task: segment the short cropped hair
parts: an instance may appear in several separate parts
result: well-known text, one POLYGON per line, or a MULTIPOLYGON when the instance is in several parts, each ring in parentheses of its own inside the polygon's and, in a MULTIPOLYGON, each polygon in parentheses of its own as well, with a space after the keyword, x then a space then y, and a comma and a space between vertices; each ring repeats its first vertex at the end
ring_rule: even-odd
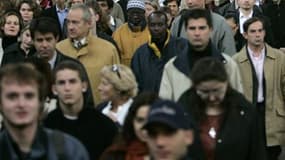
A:
POLYGON ((185 28, 187 28, 189 20, 195 19, 196 20, 200 18, 204 18, 206 20, 207 24, 210 27, 208 28, 213 28, 213 24, 210 11, 206 9, 202 9, 198 8, 200 9, 196 8, 198 9, 193 9, 184 11, 181 17, 184 22, 185 28))
POLYGON ((167 17, 166 13, 162 11, 158 10, 159 11, 155 11, 151 13, 148 17, 148 23, 150 20, 152 15, 156 15, 163 16, 165 19, 165 24, 167 25, 168 18, 167 17))
POLYGON ((35 32, 38 32, 42 34, 52 33, 53 34, 55 38, 59 37, 59 29, 58 29, 56 20, 52 19, 54 18, 46 17, 41 17, 39 18, 33 19, 30 24, 30 28, 32 40, 33 38, 34 40, 35 32))
POLYGON ((89 9, 89 7, 88 7, 84 4, 74 4, 70 9, 70 10, 74 10, 78 9, 82 10, 83 14, 82 19, 86 22, 90 21, 92 17, 92 15, 89 9))
POLYGON ((67 60, 65 61, 64 61, 58 64, 55 68, 53 74, 53 79, 54 77, 53 83, 55 83, 56 79, 56 74, 60 71, 65 70, 63 69, 67 69, 77 72, 79 77, 82 82, 87 82, 87 78, 85 73, 84 70, 83 66, 82 66, 78 63, 77 63, 73 61, 67 60))
POLYGON ((128 67, 124 65, 120 64, 113 64, 115 65, 110 65, 104 66, 100 72, 100 75, 105 78, 113 85, 114 89, 115 89, 120 92, 120 95, 123 96, 134 97, 137 93, 137 84, 136 79, 131 69, 128 67))

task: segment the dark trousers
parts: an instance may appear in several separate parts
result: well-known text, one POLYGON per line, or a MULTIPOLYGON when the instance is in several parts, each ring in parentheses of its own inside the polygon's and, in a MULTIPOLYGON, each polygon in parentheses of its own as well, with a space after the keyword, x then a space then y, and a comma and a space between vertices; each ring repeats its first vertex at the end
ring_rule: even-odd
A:
MULTIPOLYGON (((265 121, 265 102, 261 102, 263 103, 257 103, 256 105, 259 117, 260 127, 262 128, 264 140, 264 141, 266 145, 266 138, 265 121)), ((280 145, 276 145, 278 146, 266 146, 267 158, 267 160, 278 160, 279 155, 280 155, 282 150, 280 145)))

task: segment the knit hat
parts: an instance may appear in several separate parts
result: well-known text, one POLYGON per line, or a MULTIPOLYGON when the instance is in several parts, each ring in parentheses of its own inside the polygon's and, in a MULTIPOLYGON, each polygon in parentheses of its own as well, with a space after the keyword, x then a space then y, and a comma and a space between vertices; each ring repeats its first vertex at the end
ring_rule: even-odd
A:
POLYGON ((132 8, 138 8, 144 10, 145 10, 145 5, 144 0, 129 0, 127 6, 127 10, 128 10, 132 8))

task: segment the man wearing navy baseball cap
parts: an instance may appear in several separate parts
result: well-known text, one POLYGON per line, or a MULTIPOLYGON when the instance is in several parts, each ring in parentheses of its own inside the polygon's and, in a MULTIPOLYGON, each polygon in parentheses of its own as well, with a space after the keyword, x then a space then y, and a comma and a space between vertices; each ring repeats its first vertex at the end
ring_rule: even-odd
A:
POLYGON ((156 102, 152 105, 148 116, 147 121, 143 128, 147 131, 146 134, 146 141, 148 145, 151 155, 152 159, 157 160, 191 160, 188 154, 188 147, 193 143, 194 139, 194 135, 193 126, 190 119, 189 115, 187 115, 183 109, 183 107, 174 102, 166 100, 161 100, 156 102))

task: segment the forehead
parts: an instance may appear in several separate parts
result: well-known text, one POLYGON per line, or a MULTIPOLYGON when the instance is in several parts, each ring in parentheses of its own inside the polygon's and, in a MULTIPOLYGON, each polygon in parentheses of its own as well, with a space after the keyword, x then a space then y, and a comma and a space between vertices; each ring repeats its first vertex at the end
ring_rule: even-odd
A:
POLYGON ((161 22, 165 22, 166 18, 164 15, 160 14, 151 14, 150 18, 149 16, 149 21, 150 23, 161 22))
POLYGON ((2 93, 6 91, 8 92, 11 91, 23 92, 28 91, 32 91, 37 92, 38 90, 38 85, 35 80, 30 80, 24 81, 14 80, 10 78, 4 78, 2 82, 1 83, 1 87, 2 93))
POLYGON ((42 38, 50 38, 55 39, 54 35, 52 35, 54 34, 50 32, 48 33, 42 33, 37 31, 34 33, 34 37, 35 39, 42 38))
POLYGON ((253 29, 262 29, 263 27, 262 23, 259 21, 257 21, 249 25, 248 29, 250 30, 253 29))
POLYGON ((55 76, 56 80, 61 80, 74 79, 78 79, 80 78, 79 75, 78 71, 73 70, 66 68, 61 70, 60 70, 56 72, 55 76))
POLYGON ((205 18, 201 18, 195 19, 191 18, 193 19, 188 19, 188 25, 186 26, 208 26, 207 22, 205 18))
POLYGON ((226 83, 227 82, 223 82, 215 80, 208 80, 210 81, 205 81, 201 82, 196 86, 198 87, 209 88, 213 88, 218 87, 226 83))
POLYGON ((19 20, 17 16, 15 15, 8 15, 10 16, 6 16, 6 20, 14 20, 18 21, 19 20))
POLYGON ((22 3, 21 6, 21 8, 31 8, 30 4, 26 3, 22 3))
POLYGON ((71 9, 68 14, 67 19, 70 19, 68 20, 73 19, 81 19, 83 15, 83 13, 82 9, 78 8, 74 9, 71 9))

